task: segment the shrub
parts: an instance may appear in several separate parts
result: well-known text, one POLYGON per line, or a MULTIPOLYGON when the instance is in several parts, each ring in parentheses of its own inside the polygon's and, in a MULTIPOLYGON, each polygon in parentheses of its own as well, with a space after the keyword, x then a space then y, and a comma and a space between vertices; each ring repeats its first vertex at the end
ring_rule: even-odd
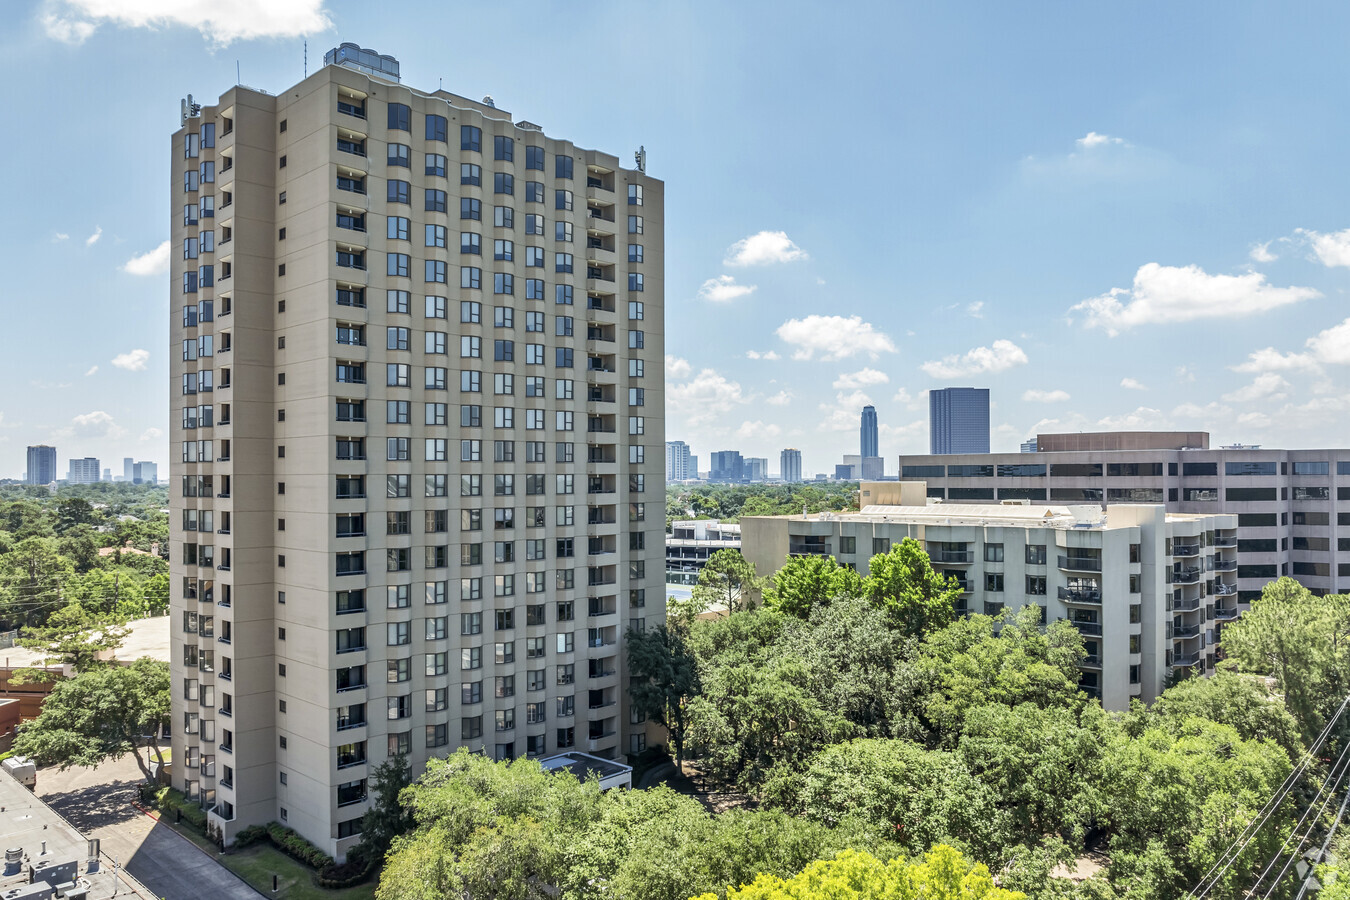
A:
POLYGON ((300 836, 292 829, 274 822, 266 826, 267 835, 272 844, 289 856, 316 869, 321 870, 334 864, 334 860, 300 836))
POLYGON ((348 862, 339 865, 335 864, 326 867, 319 872, 316 878, 316 882, 320 887, 328 889, 341 889, 354 886, 367 880, 375 869, 374 861, 363 860, 358 857, 354 858, 349 854, 348 862))
POLYGON ((267 827, 260 825, 253 825, 244 828, 235 835, 233 847, 241 849, 247 847, 269 838, 267 827))

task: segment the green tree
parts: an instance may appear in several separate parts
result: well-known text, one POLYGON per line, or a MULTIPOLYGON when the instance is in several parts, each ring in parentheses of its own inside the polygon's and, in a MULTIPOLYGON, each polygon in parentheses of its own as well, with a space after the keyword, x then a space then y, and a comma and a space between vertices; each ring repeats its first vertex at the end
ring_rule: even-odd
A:
MULTIPOLYGON (((1299 725, 1305 743, 1313 741, 1350 689, 1350 595, 1316 596, 1292 579, 1285 577, 1267 585, 1249 611, 1223 629, 1220 643, 1225 656, 1245 672, 1273 676, 1287 708, 1299 725)), ((1349 726, 1341 733, 1350 734, 1349 726)))
POLYGON ((152 778, 149 762, 151 753, 160 764, 163 760, 154 736, 170 714, 170 677, 168 664, 143 658, 129 666, 113 665, 87 669, 57 683, 44 702, 39 717, 23 725, 14 744, 14 751, 48 765, 92 767, 131 754, 148 782, 152 778))
MULTIPOLYGON (((51 537, 53 533, 51 521, 43 504, 33 499, 18 499, 5 504, 0 509, 0 529, 10 532, 18 539, 39 538, 51 537)), ((42 495, 50 503, 50 496, 43 490, 42 495)))
POLYGON ((0 556, 0 617, 8 628, 34 624, 44 621, 51 611, 65 605, 63 587, 75 569, 70 561, 58 553, 55 540, 38 537, 30 537, 17 542, 6 555, 0 556))
POLYGON ((361 841, 358 855, 365 860, 377 863, 384 858, 395 838, 411 831, 415 825, 411 812, 400 800, 400 793, 412 783, 411 769, 406 756, 400 755, 388 759, 375 768, 370 777, 372 804, 361 819, 361 841))
POLYGON ((752 564, 742 556, 738 550, 724 549, 712 554, 707 563, 700 572, 698 580, 692 591, 693 605, 703 611, 719 607, 731 612, 753 608, 764 581, 758 577, 752 564))
POLYGON ((764 596, 766 604, 788 615, 806 619, 814 607, 829 605, 836 597, 857 595, 861 590, 861 580, 853 569, 840 566, 832 556, 803 555, 788 557, 785 563, 770 579, 771 586, 764 596))
POLYGON ((1284 748, 1291 758, 1297 757, 1304 749, 1299 733, 1299 726, 1280 700, 1267 686, 1262 678, 1221 669, 1211 677, 1187 679, 1166 690, 1152 706, 1146 706, 1136 702, 1126 720, 1129 733, 1137 734, 1147 727, 1164 722, 1175 724, 1194 717, 1232 726, 1244 740, 1264 739, 1272 741, 1284 748))
POLYGON ((83 573, 89 571, 98 565, 100 560, 98 552, 100 546, 99 535, 88 524, 78 524, 68 529, 57 538, 57 549, 60 554, 70 560, 76 572, 83 573))
MULTIPOLYGON (((984 865, 970 863, 954 848, 938 844, 919 862, 908 863, 897 858, 885 863, 869 854, 846 850, 833 859, 814 862, 797 875, 787 879, 763 874, 751 884, 726 891, 726 900, 803 900, 807 898, 829 898, 833 900, 992 900, 1025 900, 1025 894, 1005 890, 996 886, 990 873, 984 865)), ((718 894, 706 893, 693 900, 718 900, 718 894)))
POLYGON ((943 627, 951 622, 961 591, 955 578, 945 577, 933 570, 929 556, 917 540, 907 537, 884 553, 871 557, 868 576, 863 583, 863 589, 872 600, 890 611, 896 628, 907 634, 920 634, 943 627))
POLYGON ((56 505, 55 514, 56 520, 54 528, 58 535, 63 535, 77 526, 93 526, 99 523, 100 517, 88 500, 82 498, 66 497, 58 500, 56 505))
POLYGON ((54 612, 44 625, 25 628, 16 642, 19 646, 42 654, 42 664, 46 666, 69 665, 80 672, 100 666, 99 654, 114 650, 121 646, 129 632, 123 619, 114 614, 97 614, 82 604, 73 603, 54 612))
POLYGON ((630 697, 634 708, 667 729, 675 747, 676 765, 683 771, 684 747, 686 723, 685 706, 697 687, 696 662, 681 633, 662 627, 658 627, 645 631, 629 630, 626 635, 630 697))

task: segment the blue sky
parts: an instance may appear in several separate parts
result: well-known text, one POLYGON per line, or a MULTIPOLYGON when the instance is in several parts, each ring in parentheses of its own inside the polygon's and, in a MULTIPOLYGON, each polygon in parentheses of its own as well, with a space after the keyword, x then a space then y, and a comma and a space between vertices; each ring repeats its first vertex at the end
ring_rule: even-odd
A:
POLYGON ((0 108, 0 173, 6 214, 0 218, 0 476, 21 473, 25 444, 54 440, 61 458, 98 454, 117 472, 123 455, 167 462, 169 292, 161 247, 169 234, 169 134, 177 127, 180 96, 212 99, 236 80, 276 92, 302 77, 302 35, 308 35, 311 70, 338 41, 353 41, 400 58, 406 84, 482 96, 558 135, 629 158, 640 143, 667 190, 667 438, 684 438, 702 458, 722 448, 777 460, 782 446, 802 448, 806 473, 825 472, 856 446, 860 406, 877 405, 883 456, 927 451, 926 389, 954 384, 991 387, 994 449, 1011 449, 1038 429, 1207 428, 1217 441, 1296 447, 1346 445, 1343 417, 1350 405, 1350 212, 1344 175, 1350 64, 1342 46, 1350 15, 1345 4, 1163 3, 1100 4, 514 3, 354 3, 317 0, 10 0, 0 35, 0 71, 11 88, 0 108))

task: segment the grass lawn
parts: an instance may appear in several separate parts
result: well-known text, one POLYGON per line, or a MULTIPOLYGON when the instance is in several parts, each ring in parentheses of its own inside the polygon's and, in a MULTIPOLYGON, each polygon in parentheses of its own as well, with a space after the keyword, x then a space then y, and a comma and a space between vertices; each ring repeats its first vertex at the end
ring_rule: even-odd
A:
POLYGON ((340 890, 329 890, 318 887, 311 879, 312 870, 265 842, 237 851, 232 850, 223 854, 200 834, 189 827, 172 825, 166 817, 162 823, 168 825, 208 853, 221 864, 265 896, 293 900, 373 900, 376 880, 354 887, 340 890), (280 888, 276 893, 272 893, 272 877, 278 875, 280 888))

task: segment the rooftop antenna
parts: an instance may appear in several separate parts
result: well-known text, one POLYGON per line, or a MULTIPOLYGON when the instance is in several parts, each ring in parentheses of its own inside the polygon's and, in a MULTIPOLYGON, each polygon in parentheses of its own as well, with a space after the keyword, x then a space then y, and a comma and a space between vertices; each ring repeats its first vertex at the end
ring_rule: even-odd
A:
POLYGON ((307 77, 307 39, 305 39, 303 43, 304 45, 304 77, 308 78, 307 77))
POLYGON ((635 154, 635 161, 639 172, 645 173, 645 167, 646 159, 645 146, 640 146, 638 150, 635 154))
POLYGON ((240 64, 238 58, 236 61, 236 73, 237 77, 236 84, 239 85, 241 84, 240 68, 240 64))

